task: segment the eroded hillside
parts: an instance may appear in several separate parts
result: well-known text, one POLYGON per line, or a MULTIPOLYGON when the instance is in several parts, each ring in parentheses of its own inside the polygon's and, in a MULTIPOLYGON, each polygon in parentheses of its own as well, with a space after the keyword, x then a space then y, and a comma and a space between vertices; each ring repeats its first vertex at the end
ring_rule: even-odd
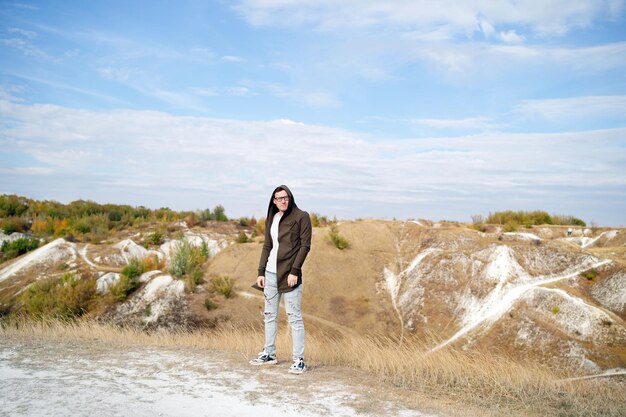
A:
MULTIPOLYGON (((503 233, 495 227, 484 233, 460 226, 415 222, 365 220, 338 223, 337 230, 351 243, 347 249, 339 250, 328 240, 329 227, 314 228, 312 248, 304 268, 304 308, 306 324, 312 331, 321 330, 344 338, 356 333, 384 334, 400 339, 416 338, 430 344, 433 351, 453 345, 468 349, 494 349, 522 359, 530 357, 585 374, 626 366, 626 231, 620 230, 567 229, 562 227, 536 227, 521 233, 503 233)), ((105 243, 75 243, 57 239, 34 251, 0 266, 0 301, 4 312, 20 310, 20 294, 33 283, 49 277, 59 277, 68 272, 97 278, 97 290, 102 297, 120 278, 121 269, 133 258, 155 257, 161 268, 139 276, 139 288, 123 301, 95 308, 88 314, 120 324, 132 324, 149 328, 187 326, 215 326, 245 323, 261 327, 262 294, 249 287, 255 280, 261 241, 257 238, 248 243, 235 243, 241 228, 233 224, 191 229, 180 223, 178 233, 158 245, 145 245, 150 230, 128 231, 105 243), (172 250, 181 239, 207 248, 209 258, 204 267, 204 282, 191 289, 166 271, 172 250), (225 298, 211 292, 211 278, 227 276, 233 281, 233 296, 225 298)))

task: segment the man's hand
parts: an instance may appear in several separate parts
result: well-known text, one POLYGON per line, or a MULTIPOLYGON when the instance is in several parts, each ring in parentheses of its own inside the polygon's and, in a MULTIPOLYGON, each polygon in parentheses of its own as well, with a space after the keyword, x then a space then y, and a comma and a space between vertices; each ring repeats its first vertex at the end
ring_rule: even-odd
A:
POLYGON ((264 288, 265 286, 265 276, 258 276, 256 282, 257 284, 260 288, 264 288))
POLYGON ((292 287, 296 285, 298 280, 298 278, 296 275, 290 274, 289 273, 288 279, 288 283, 289 287, 292 287))

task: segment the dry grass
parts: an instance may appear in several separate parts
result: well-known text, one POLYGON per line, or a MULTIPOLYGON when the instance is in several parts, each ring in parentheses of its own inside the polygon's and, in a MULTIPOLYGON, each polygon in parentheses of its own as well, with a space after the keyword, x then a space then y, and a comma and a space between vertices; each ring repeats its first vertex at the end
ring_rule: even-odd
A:
MULTIPOLYGON (((365 370, 383 380, 408 390, 420 392, 434 398, 457 404, 464 404, 488 410, 490 415, 559 416, 622 416, 626 407, 626 391, 620 382, 599 379, 576 381, 566 383, 558 382, 564 376, 536 364, 528 363, 520 364, 497 354, 441 350, 430 354, 416 341, 405 342, 401 347, 396 340, 384 337, 364 336, 338 337, 318 331, 307 333, 307 359, 312 366, 335 366, 365 370)), ((263 339, 262 330, 248 326, 226 326, 210 331, 190 331, 148 333, 129 328, 122 328, 86 320, 69 323, 56 322, 5 321, 0 325, 0 337, 7 338, 39 339, 64 341, 79 340, 104 342, 108 345, 120 347, 138 346, 188 347, 204 349, 214 349, 238 352, 250 357, 256 354, 263 339)), ((285 358, 290 356, 290 335, 284 331, 278 336, 279 356, 285 358)))

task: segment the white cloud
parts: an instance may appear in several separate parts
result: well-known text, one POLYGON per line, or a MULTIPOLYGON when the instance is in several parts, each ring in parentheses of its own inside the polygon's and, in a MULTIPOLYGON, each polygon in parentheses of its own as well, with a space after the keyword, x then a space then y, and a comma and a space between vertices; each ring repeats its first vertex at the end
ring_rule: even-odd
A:
MULTIPOLYGON (((207 207, 207 198, 218 196, 229 212, 236 215, 250 214, 259 207, 259 197, 278 183, 292 184, 309 210, 349 217, 426 215, 450 216, 455 209, 458 217, 471 215, 469 207, 482 200, 484 213, 501 207, 516 208, 539 204, 549 210, 581 214, 580 200, 600 191, 613 196, 611 203, 594 199, 593 206, 612 204, 615 222, 626 203, 626 156, 623 151, 626 129, 620 129, 562 134, 515 134, 497 133, 430 139, 382 140, 340 129, 305 124, 289 120, 249 121, 175 116, 158 112, 124 110, 101 112, 79 110, 50 105, 29 105, 0 101, 0 110, 6 122, 0 128, 0 162, 9 155, 21 154, 31 163, 20 165, 21 173, 0 172, 2 184, 24 184, 19 193, 43 195, 50 185, 59 181, 72 185, 65 191, 101 200, 112 193, 129 196, 134 204, 167 205, 177 208, 207 207), (41 178, 41 172, 28 173, 33 166, 51 170, 52 174, 44 180, 27 181, 29 174, 41 178), (541 202, 536 201, 537 193, 545 194, 541 202), (336 198, 328 202, 329 189, 336 198)), ((489 120, 477 118, 459 122, 466 125, 489 124, 489 120)))
POLYGON ((424 61, 449 74, 458 75, 468 75, 475 74, 484 76, 485 72, 490 73, 502 72, 505 67, 511 70, 519 69, 519 65, 534 68, 545 68, 550 71, 556 68, 561 68, 580 73, 595 73, 618 69, 626 69, 626 42, 619 42, 589 47, 558 47, 534 45, 510 45, 473 42, 464 44, 444 43, 420 45, 398 45, 398 54, 403 54, 410 60, 424 61))
POLYGON ((195 88, 191 90, 192 94, 204 97, 209 97, 218 96, 219 92, 214 88, 195 88))
MULTIPOLYGON (((67 91, 79 94, 93 97, 104 100, 108 102, 113 102, 118 103, 121 101, 119 99, 99 92, 94 91, 76 87, 66 84, 47 79, 37 78, 39 77, 33 77, 22 74, 10 73, 6 73, 9 75, 18 79, 21 79, 55 88, 60 90, 67 91)), ((21 88, 19 87, 12 87, 15 88, 21 88)))
POLYGON ((243 97, 253 95, 252 91, 247 87, 241 86, 235 86, 233 87, 229 87, 225 89, 227 93, 232 95, 237 96, 243 97))
POLYGON ((626 96, 614 96, 591 96, 555 99, 529 100, 525 100, 516 105, 514 109, 515 113, 527 119, 542 119, 550 121, 556 121, 589 119, 590 120, 605 117, 616 117, 626 121, 626 96))
POLYGON ((18 3, 4 3, 4 5, 11 7, 27 10, 35 11, 40 10, 40 8, 36 6, 30 4, 18 3))
POLYGON ((37 58, 42 60, 54 62, 59 62, 58 59, 50 55, 42 49, 34 45, 29 38, 19 38, 6 38, 0 39, 0 43, 5 45, 16 49, 20 51, 25 55, 31 57, 37 58))
POLYGON ((508 31, 499 33, 499 38, 504 42, 508 44, 520 44, 524 42, 525 38, 524 36, 520 35, 517 34, 515 30, 510 30, 508 31))
POLYGON ((225 62, 235 62, 239 63, 244 62, 246 61, 242 58, 238 56, 228 55, 220 57, 220 61, 225 62))
POLYGON ((428 127, 448 129, 449 128, 455 129, 486 130, 491 130, 500 128, 503 126, 495 122, 490 118, 486 117, 472 117, 474 118, 454 119, 410 119, 411 123, 428 127))
POLYGON ((417 0, 408 2, 399 0, 382 2, 375 0, 346 0, 339 2, 332 0, 243 0, 234 8, 253 25, 278 25, 282 26, 309 25, 325 30, 341 30, 347 27, 368 27, 379 26, 395 28, 411 28, 423 30, 431 30, 436 27, 445 26, 452 29, 455 33, 468 36, 477 30, 480 21, 489 21, 487 30, 504 26, 517 25, 530 28, 535 32, 548 35, 560 35, 574 28, 587 26, 597 19, 614 17, 622 12, 624 0, 545 0, 540 2, 507 0, 494 2, 475 0, 458 1, 452 0, 417 0))
POLYGON ((292 102, 301 103, 306 105, 315 107, 336 108, 341 106, 340 102, 333 94, 320 91, 311 91, 295 88, 291 88, 279 83, 254 81, 250 80, 245 80, 240 83, 244 86, 240 88, 249 88, 260 92, 264 92, 273 96, 286 99, 292 102))
POLYGON ((8 31, 9 33, 13 33, 21 35, 24 37, 31 39, 37 37, 37 33, 32 31, 20 29, 21 28, 9 28, 8 31))
POLYGON ((98 74, 103 78, 109 80, 121 81, 123 82, 128 81, 131 77, 140 75, 138 70, 126 67, 115 68, 113 67, 106 67, 98 69, 98 74))

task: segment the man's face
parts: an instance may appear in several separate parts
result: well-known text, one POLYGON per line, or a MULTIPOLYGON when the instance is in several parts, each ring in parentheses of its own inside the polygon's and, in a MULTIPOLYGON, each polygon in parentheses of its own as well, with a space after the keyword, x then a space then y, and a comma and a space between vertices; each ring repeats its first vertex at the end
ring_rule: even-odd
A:
POLYGON ((281 212, 285 212, 286 211, 288 207, 289 201, 288 193, 284 190, 280 190, 274 194, 274 203, 281 212))

